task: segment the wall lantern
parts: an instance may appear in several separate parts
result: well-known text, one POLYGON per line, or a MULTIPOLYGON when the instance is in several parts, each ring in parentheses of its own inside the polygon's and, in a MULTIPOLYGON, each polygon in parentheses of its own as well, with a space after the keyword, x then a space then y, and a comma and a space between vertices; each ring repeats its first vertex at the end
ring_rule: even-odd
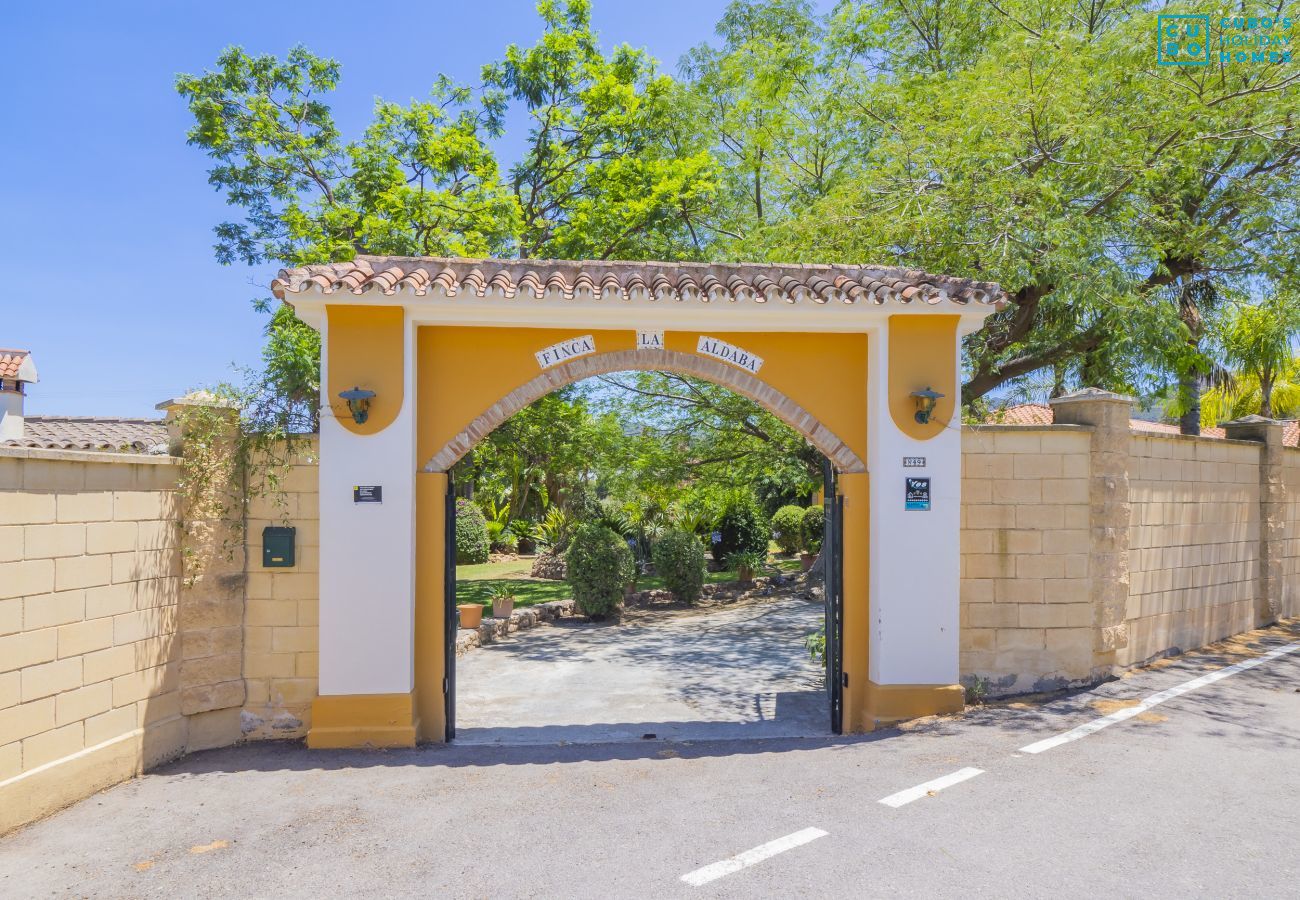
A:
POLYGON ((348 408, 355 423, 360 425, 367 421, 370 401, 375 395, 374 391, 355 387, 351 389, 340 392, 339 397, 347 402, 348 408))
POLYGON ((915 421, 919 424, 928 424, 932 413, 939 399, 946 395, 933 391, 928 385, 926 389, 912 392, 910 396, 915 399, 917 410, 915 414, 915 421))

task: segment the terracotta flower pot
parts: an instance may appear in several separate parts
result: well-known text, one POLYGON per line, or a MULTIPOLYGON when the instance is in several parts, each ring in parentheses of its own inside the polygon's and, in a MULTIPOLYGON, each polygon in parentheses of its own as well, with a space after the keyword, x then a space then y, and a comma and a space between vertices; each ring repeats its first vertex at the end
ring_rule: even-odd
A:
POLYGON ((492 615, 496 618, 509 618, 513 612, 514 602, 513 598, 498 598, 493 600, 492 607, 492 615))
POLYGON ((739 582, 752 582, 754 578, 754 572, 751 568, 745 567, 739 567, 737 570, 737 578, 739 582))
POLYGON ((480 626, 482 621, 483 607, 477 604, 458 604, 457 608, 459 612, 460 628, 465 629, 476 629, 480 626))
POLYGON ((800 556, 801 572, 807 572, 811 569, 817 558, 818 554, 814 553, 801 553, 800 556))

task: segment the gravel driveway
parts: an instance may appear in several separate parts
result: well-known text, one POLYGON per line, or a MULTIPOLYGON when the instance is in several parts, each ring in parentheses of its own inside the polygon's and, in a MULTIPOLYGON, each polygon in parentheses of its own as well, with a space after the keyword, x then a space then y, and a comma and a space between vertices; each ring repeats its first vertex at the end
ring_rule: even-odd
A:
POLYGON ((457 741, 461 743, 541 743, 630 740, 652 735, 661 739, 706 739, 752 737, 790 737, 829 734, 829 724, 822 669, 806 652, 804 639, 823 622, 822 604, 794 598, 782 598, 723 610, 642 618, 623 625, 588 623, 573 619, 518 633, 515 638, 476 649, 457 661, 457 741))

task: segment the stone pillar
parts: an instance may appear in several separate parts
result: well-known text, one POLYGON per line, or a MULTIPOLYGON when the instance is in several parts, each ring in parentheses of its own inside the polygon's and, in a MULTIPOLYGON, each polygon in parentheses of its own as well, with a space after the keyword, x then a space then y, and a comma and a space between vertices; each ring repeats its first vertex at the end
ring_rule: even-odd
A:
POLYGON ((1273 623, 1278 619, 1283 608, 1285 542, 1286 534, 1286 491, 1283 471, 1284 427, 1282 422, 1254 415, 1224 423, 1227 439, 1255 441, 1261 443, 1259 469, 1260 491, 1260 529, 1259 542, 1260 574, 1257 594, 1255 623, 1257 627, 1273 623))
POLYGON ((1130 488, 1131 398, 1094 388, 1086 388, 1050 401, 1055 423, 1092 426, 1089 490, 1090 512, 1090 541, 1089 562, 1090 598, 1093 609, 1093 675, 1103 675, 1116 665, 1117 651, 1128 647, 1128 631, 1126 622, 1130 580, 1129 533, 1131 518, 1130 488))
POLYGON ((186 477, 179 496, 183 551, 181 588, 178 603, 178 636, 181 648, 180 685, 181 712, 187 717, 187 749, 191 751, 230 744, 241 738, 240 715, 247 691, 243 677, 243 626, 246 571, 243 532, 243 487, 237 457, 238 408, 209 394, 200 392, 158 403, 157 409, 165 411, 171 449, 204 474, 186 477))

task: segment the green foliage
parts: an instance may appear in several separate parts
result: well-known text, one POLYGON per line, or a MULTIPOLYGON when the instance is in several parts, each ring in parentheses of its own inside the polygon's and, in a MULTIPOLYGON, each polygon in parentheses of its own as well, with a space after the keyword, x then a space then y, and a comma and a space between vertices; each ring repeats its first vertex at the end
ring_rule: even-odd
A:
POLYGON ((642 372, 599 378, 601 407, 624 425, 603 444, 602 486, 618 497, 649 496, 665 508, 677 501, 712 519, 720 511, 728 495, 737 489, 762 490, 767 497, 807 497, 820 477, 821 456, 799 434, 751 400, 708 381, 674 373, 642 372), (693 493, 682 492, 681 485, 691 485, 693 493))
POLYGON ((592 415, 586 399, 570 387, 545 396, 517 413, 497 428, 456 465, 454 476, 459 483, 473 483, 476 495, 494 497, 496 502, 506 507, 505 523, 519 517, 541 517, 548 506, 585 491, 583 484, 605 430, 614 426, 592 415))
POLYGON ((770 525, 763 516, 752 496, 740 492, 731 498, 718 522, 717 530, 721 533, 721 542, 712 546, 715 560, 725 560, 735 553, 760 553, 765 559, 770 539, 770 525))
POLYGON ((545 516, 538 527, 539 533, 539 542, 546 548, 561 552, 566 548, 574 526, 573 518, 558 506, 552 506, 547 511, 545 516))
POLYGON ((536 549, 540 534, 540 529, 538 523, 523 519, 516 519, 509 524, 509 531, 516 541, 519 553, 533 553, 536 549))
POLYGON ((572 588, 576 605, 583 614, 593 617, 602 617, 613 611, 621 601, 625 588, 635 577, 635 566, 632 553, 622 537, 604 526, 588 523, 579 526, 575 531, 565 558, 567 566, 567 581, 572 588))
POLYGON ((738 551, 729 555, 726 559, 725 564, 728 569, 736 571, 740 580, 747 580, 761 570, 767 558, 767 554, 753 551, 738 551))
POLYGON ((805 640, 805 646, 813 660, 820 662, 824 667, 826 663, 826 639, 825 628, 823 625, 815 632, 807 636, 805 640))
MULTIPOLYGON (((209 156, 208 180, 242 216, 215 226, 218 262, 302 264, 349 260, 360 254, 665 259, 700 253, 700 240, 691 227, 715 194, 714 159, 677 101, 679 90, 644 52, 622 45, 604 55, 592 30, 588 0, 540 0, 543 33, 534 47, 509 46, 501 60, 484 66, 478 91, 439 75, 426 98, 404 105, 377 98, 370 123, 355 140, 343 137, 328 102, 342 75, 339 64, 298 45, 281 58, 232 47, 222 52, 209 72, 179 75, 174 84, 194 119, 187 140, 209 156), (526 115, 531 125, 522 158, 504 174, 490 144, 501 137, 507 110, 513 105, 526 115)), ((290 350, 296 355, 267 379, 298 402, 313 395, 299 390, 303 375, 319 370, 319 350, 300 343, 287 319, 277 315, 271 324, 277 355, 290 350)))
POLYGON ((815 553, 820 551, 824 537, 825 512, 823 505, 815 504, 804 509, 802 515, 802 530, 803 548, 806 552, 815 553))
POLYGON ((663 579, 665 586, 677 600, 686 603, 694 603, 699 599, 705 579, 706 569, 704 549, 698 537, 691 532, 673 529, 662 534, 654 543, 652 552, 656 575, 663 579))
POLYGON ((1229 315, 1223 330, 1222 338, 1226 359, 1253 380, 1258 390, 1259 407, 1250 411, 1269 418, 1274 416, 1272 397, 1276 383, 1292 372, 1294 366, 1293 345, 1300 332, 1300 296, 1279 291, 1254 304, 1238 304, 1229 315))
MULTIPOLYGON (((1281 277, 1294 269, 1298 239, 1293 199, 1300 184, 1300 77, 1285 63, 1229 65, 1203 70, 1159 68, 1151 44, 1152 11, 1146 4, 1094 5, 1081 13, 1071 4, 922 1, 915 3, 841 3, 829 18, 813 24, 812 45, 825 47, 837 63, 832 89, 800 98, 793 85, 812 83, 799 67, 818 58, 794 39, 811 26, 791 20, 789 4, 733 3, 763 21, 751 33, 778 27, 783 37, 769 53, 793 55, 791 91, 763 95, 763 83, 719 88, 704 74, 693 87, 722 109, 736 90, 747 91, 746 121, 778 117, 812 125, 829 114, 832 127, 779 132, 782 141, 845 133, 858 141, 847 161, 824 153, 835 173, 822 196, 792 205, 782 219, 740 235, 728 249, 737 256, 806 261, 868 260, 999 281, 1009 290, 1009 305, 966 341, 964 401, 971 401, 1040 371, 1053 373, 1051 388, 1085 384, 1128 389, 1189 368, 1201 298, 1183 288, 1208 278, 1240 284, 1260 276, 1281 277)), ((749 47, 727 38, 722 65, 744 66, 749 47)), ((764 154, 763 165, 791 171, 809 169, 780 154, 764 154)), ((727 165, 739 177, 754 173, 755 151, 747 148, 746 165, 727 165)), ((738 143, 730 132, 720 133, 719 144, 738 143)), ((1218 17, 1212 17, 1211 44, 1217 44, 1218 17)))
POLYGON ((463 498, 456 501, 456 532, 455 537, 457 564, 475 564, 488 562, 490 547, 487 524, 479 507, 472 502, 463 498))
POLYGON ((799 506, 789 505, 779 508, 772 518, 772 526, 773 538, 778 544, 784 553, 796 553, 803 549, 805 544, 804 535, 804 523, 805 509, 799 506))

